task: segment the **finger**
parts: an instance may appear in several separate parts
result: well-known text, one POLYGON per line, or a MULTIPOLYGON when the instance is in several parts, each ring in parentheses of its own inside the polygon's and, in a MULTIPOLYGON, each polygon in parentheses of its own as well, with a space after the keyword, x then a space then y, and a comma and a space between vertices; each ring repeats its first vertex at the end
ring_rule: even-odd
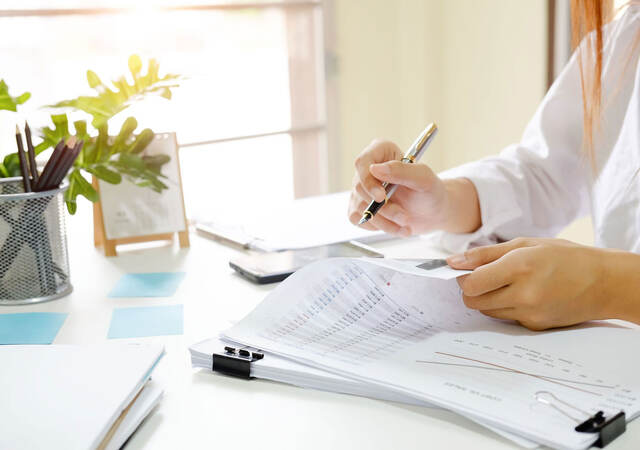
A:
POLYGON ((350 207, 349 218, 351 223, 360 227, 368 230, 377 231, 382 229, 375 225, 378 221, 374 222, 370 220, 360 225, 360 221, 366 208, 368 203, 364 202, 352 193, 351 200, 351 204, 358 205, 350 207))
POLYGON ((377 229, 381 230, 387 233, 398 236, 405 237, 410 235, 410 230, 406 227, 404 227, 384 217, 380 214, 376 214, 367 222, 377 229))
POLYGON ((365 190, 364 186, 360 183, 358 183, 355 188, 355 191, 361 201, 370 202, 374 198, 365 190))
POLYGON ((481 266, 477 268, 470 274, 464 276, 464 279, 459 280, 459 284, 464 294, 468 296, 480 296, 495 291, 512 283, 515 279, 515 269, 518 264, 512 260, 515 258, 509 258, 507 254, 506 256, 490 263, 481 266))
POLYGON ((512 290, 507 287, 504 287, 482 295, 474 296, 463 294, 463 301, 468 308, 482 311, 516 307, 512 290))
POLYGON ((491 310, 479 311, 483 314, 490 317, 498 319, 507 320, 517 320, 516 317, 517 315, 514 308, 504 308, 502 309, 491 310))
POLYGON ((454 255, 447 258, 447 262, 452 268, 459 269, 473 270, 478 267, 496 260, 500 258, 510 251, 522 247, 528 247, 536 245, 536 239, 531 239, 520 238, 499 244, 473 248, 461 254, 454 255))
POLYGON ((348 215, 349 221, 353 224, 362 228, 373 231, 377 230, 373 225, 367 222, 363 224, 358 223, 362 217, 365 206, 361 206, 365 204, 356 194, 352 192, 350 200, 348 215))
MULTIPOLYGON (((409 217, 404 208, 393 202, 388 202, 381 208, 380 208, 377 214, 382 216, 402 226, 406 226, 408 223, 409 217)), ((355 192, 360 199, 366 202, 368 206, 372 199, 364 189, 362 185, 359 182, 355 187, 355 192)))
POLYGON ((376 214, 381 216, 403 227, 408 227, 409 217, 405 209, 395 203, 391 202, 387 202, 376 214))
POLYGON ((370 170, 371 174, 377 179, 383 182, 387 182, 404 186, 419 192, 425 192, 430 191, 439 180, 436 174, 425 164, 409 164, 398 161, 390 161, 388 162, 371 165, 370 170))
POLYGON ((386 141, 374 141, 355 159, 355 164, 356 172, 359 178, 359 182, 363 185, 364 190, 368 193, 370 198, 374 198, 378 202, 384 201, 386 193, 382 187, 382 183, 370 174, 369 167, 373 164, 398 159, 401 154, 400 149, 393 143, 386 141))

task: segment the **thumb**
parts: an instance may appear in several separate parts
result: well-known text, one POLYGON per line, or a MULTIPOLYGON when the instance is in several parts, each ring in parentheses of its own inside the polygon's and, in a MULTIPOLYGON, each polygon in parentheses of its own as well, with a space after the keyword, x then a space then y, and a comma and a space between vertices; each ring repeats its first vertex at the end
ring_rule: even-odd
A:
POLYGON ((455 269, 473 270, 480 266, 490 263, 500 258, 509 252, 518 248, 532 246, 536 244, 525 239, 515 239, 510 241, 494 245, 477 247, 460 254, 453 255, 447 258, 447 262, 449 266, 455 269))
POLYGON ((372 175, 379 180, 408 187, 410 189, 420 192, 425 192, 431 190, 436 183, 440 181, 436 174, 426 165, 419 163, 404 163, 400 161, 389 161, 384 163, 371 165, 369 170, 372 175))

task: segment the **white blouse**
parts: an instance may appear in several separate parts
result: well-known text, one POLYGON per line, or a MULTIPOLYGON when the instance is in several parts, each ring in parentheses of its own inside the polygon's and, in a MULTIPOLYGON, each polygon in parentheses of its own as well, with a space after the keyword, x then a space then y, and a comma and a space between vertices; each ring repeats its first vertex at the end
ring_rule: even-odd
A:
POLYGON ((606 27, 604 34, 603 63, 603 107, 601 128, 594 134, 597 171, 593 171, 582 149, 583 124, 582 103, 578 57, 574 55, 546 95, 526 129, 520 143, 507 147, 499 155, 463 165, 442 173, 443 178, 464 177, 470 179, 477 189, 481 209, 482 227, 472 234, 441 233, 443 247, 455 252, 465 250, 469 245, 493 243, 520 237, 554 236, 575 219, 591 214, 594 226, 597 246, 621 249, 640 253, 640 65, 638 57, 640 50, 640 8, 631 5, 620 18, 606 27))

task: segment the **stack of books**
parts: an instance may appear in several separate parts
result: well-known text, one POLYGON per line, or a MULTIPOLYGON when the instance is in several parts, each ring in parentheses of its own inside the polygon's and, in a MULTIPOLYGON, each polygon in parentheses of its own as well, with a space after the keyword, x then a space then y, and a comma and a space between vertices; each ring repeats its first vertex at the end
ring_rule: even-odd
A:
POLYGON ((150 381, 151 374, 164 353, 163 346, 136 344, 106 344, 89 346, 61 345, 0 346, 0 390, 2 394, 0 447, 14 450, 56 448, 71 450, 93 448, 108 450, 120 448, 157 404, 162 396, 162 389, 150 381))

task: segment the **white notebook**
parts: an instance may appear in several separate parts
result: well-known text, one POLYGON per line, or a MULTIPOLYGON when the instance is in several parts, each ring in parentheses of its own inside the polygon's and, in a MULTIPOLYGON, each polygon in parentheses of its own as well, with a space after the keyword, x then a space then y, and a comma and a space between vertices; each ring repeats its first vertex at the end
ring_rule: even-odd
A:
POLYGON ((514 323, 491 319, 465 307, 456 281, 441 273, 435 278, 427 271, 386 261, 341 258, 315 262, 299 270, 273 290, 253 311, 223 334, 223 338, 351 379, 451 410, 485 424, 551 447, 576 450, 589 447, 597 438, 597 434, 576 432, 574 427, 600 410, 609 419, 624 410, 629 421, 640 414, 640 360, 632 356, 623 359, 620 355, 640 355, 640 330, 616 324, 601 322, 560 330, 532 332, 514 323))
POLYGON ((157 387, 143 389, 156 365, 165 351, 161 345, 118 343, 89 346, 57 345, 0 346, 0 391, 2 395, 2 406, 0 410, 0 447, 15 450, 63 448, 69 450, 95 448, 119 448, 153 407, 160 397, 157 387), (114 423, 118 426, 112 430, 114 423))

